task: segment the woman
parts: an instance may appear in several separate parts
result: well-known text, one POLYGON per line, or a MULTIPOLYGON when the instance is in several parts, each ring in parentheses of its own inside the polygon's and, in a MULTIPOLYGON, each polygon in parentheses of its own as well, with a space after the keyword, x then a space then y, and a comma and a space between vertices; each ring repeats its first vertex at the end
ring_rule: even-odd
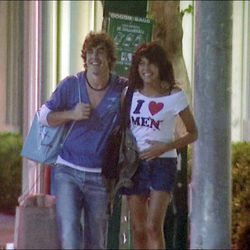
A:
POLYGON ((132 132, 136 139, 140 153, 140 163, 137 172, 133 178, 134 184, 132 189, 124 188, 122 193, 127 195, 128 203, 131 215, 134 249, 165 249, 165 243, 163 229, 165 216, 171 197, 171 193, 174 185, 177 168, 177 156, 176 149, 183 147, 193 142, 197 139, 197 130, 195 122, 184 93, 175 83, 172 64, 168 60, 164 49, 156 43, 141 45, 134 54, 129 76, 129 82, 130 86, 135 87, 131 106, 130 117, 130 125, 132 132), (178 139, 174 139, 174 134, 175 120, 179 114, 186 128, 186 134, 178 139))

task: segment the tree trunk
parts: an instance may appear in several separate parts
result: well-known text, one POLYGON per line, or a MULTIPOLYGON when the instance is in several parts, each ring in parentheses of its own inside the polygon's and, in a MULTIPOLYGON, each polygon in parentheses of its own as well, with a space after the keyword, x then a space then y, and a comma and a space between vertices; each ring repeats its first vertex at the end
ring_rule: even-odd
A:
MULTIPOLYGON (((153 40, 157 41, 164 47, 169 58, 173 65, 175 78, 177 82, 187 95, 191 106, 191 88, 183 55, 182 44, 183 32, 182 25, 183 15, 180 11, 180 1, 150 1, 150 12, 155 24, 153 32, 153 40)), ((166 243, 169 248, 182 249, 190 248, 188 246, 188 204, 187 198, 188 194, 187 165, 186 159, 187 151, 187 146, 181 150, 180 157, 183 157, 183 162, 181 165, 181 170, 177 172, 177 184, 174 191, 174 204, 176 211, 173 221, 171 223, 171 219, 166 221, 165 225, 168 230, 166 230, 167 241, 166 243)), ((176 123, 175 132, 177 138, 180 137, 186 133, 186 128, 178 115, 176 123)), ((174 215, 170 213, 166 218, 170 218, 174 215)))
POLYGON ((190 100, 191 100, 191 91, 190 84, 185 63, 183 56, 182 43, 183 34, 182 23, 183 15, 180 11, 180 1, 150 1, 150 11, 155 22, 155 27, 153 33, 153 40, 159 41, 160 44, 164 47, 169 58, 173 64, 175 78, 179 85, 184 89, 190 100))

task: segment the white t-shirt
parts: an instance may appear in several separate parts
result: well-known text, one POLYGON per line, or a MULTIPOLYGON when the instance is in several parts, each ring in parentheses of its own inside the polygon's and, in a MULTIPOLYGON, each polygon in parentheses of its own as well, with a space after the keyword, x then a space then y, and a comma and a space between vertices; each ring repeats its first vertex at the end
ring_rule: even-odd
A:
MULTIPOLYGON (((143 95, 138 91, 136 91, 133 96, 130 113, 131 130, 137 141, 138 147, 141 152, 150 146, 145 140, 154 140, 163 142, 167 143, 174 140, 175 120, 179 112, 183 110, 188 106, 188 102, 186 96, 183 91, 172 94, 168 96, 156 97, 148 97, 143 95)), ((160 157, 176 157, 177 155, 176 150, 171 150, 161 155, 160 157)))

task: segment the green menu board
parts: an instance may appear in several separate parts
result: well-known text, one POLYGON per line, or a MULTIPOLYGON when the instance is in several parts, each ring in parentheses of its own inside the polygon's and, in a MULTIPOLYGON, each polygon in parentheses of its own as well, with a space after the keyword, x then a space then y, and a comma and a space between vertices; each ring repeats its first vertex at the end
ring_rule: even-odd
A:
POLYGON ((134 52, 139 44, 151 41, 152 31, 152 22, 150 19, 143 17, 131 16, 122 14, 114 13, 109 13, 107 31, 111 36, 114 40, 116 45, 116 54, 117 58, 116 65, 113 71, 115 73, 123 76, 127 76, 130 64, 131 64, 133 51, 134 52))

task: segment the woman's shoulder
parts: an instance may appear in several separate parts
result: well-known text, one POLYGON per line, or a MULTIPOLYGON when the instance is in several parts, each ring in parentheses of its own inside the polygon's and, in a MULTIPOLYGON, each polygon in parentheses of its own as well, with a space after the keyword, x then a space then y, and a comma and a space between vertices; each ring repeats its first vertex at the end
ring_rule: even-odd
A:
POLYGON ((177 85, 174 85, 172 89, 171 90, 170 95, 172 95, 183 91, 182 88, 177 85))

